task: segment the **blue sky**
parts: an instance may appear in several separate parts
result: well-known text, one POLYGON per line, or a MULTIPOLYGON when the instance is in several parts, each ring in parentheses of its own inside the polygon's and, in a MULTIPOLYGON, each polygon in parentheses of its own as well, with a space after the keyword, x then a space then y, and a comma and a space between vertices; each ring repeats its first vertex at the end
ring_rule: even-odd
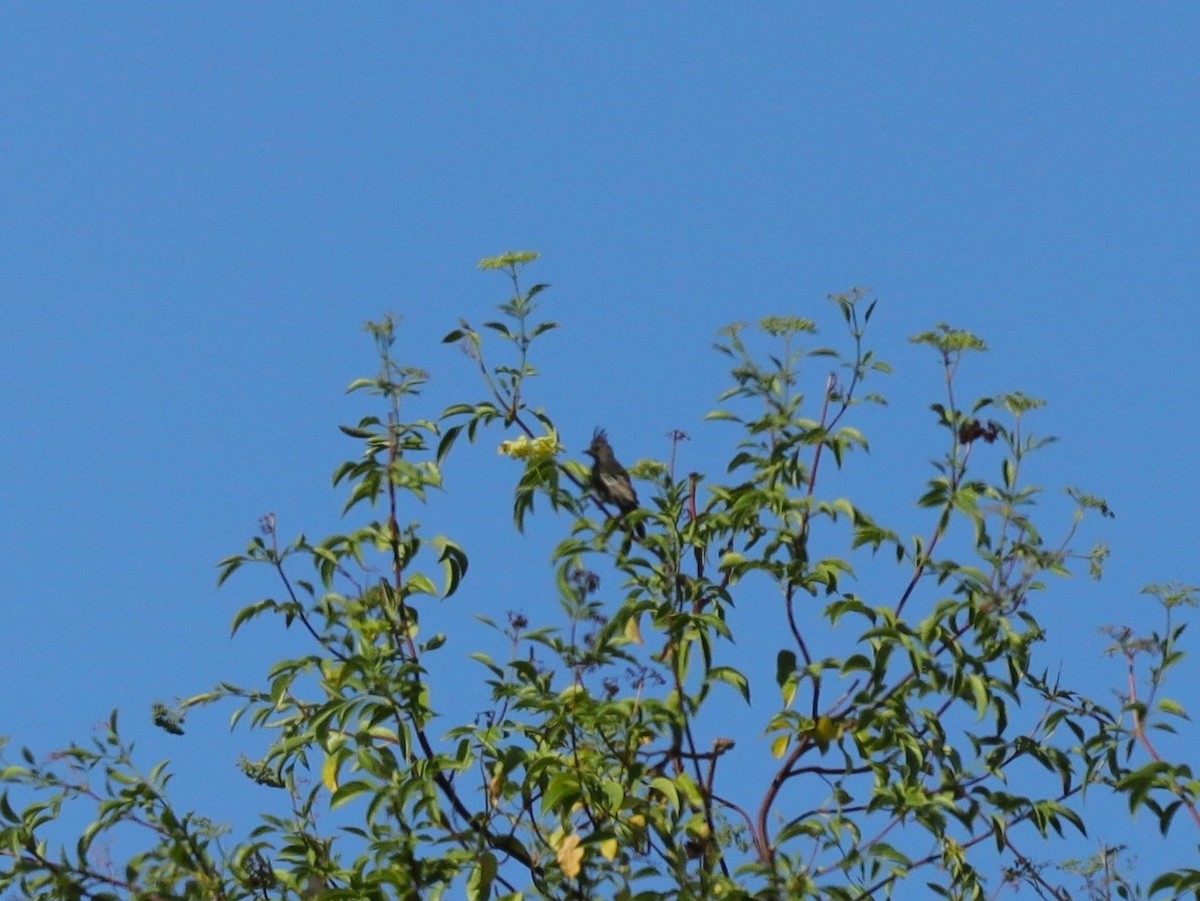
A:
MULTIPOLYGON (((252 680, 272 658, 303 647, 264 628, 230 643, 227 624, 237 607, 275 589, 250 577, 217 593, 214 562, 242 548, 262 513, 275 511, 283 534, 334 532, 342 497, 328 489, 328 473, 356 448, 334 428, 364 412, 342 389, 375 366, 361 322, 391 309, 405 316, 401 354, 433 375, 426 414, 481 393, 466 359, 437 340, 463 316, 478 323, 506 295, 503 281, 473 265, 508 248, 541 251, 533 277, 553 283, 545 311, 565 327, 543 341, 541 397, 578 455, 595 425, 607 425, 622 458, 665 457, 667 429, 695 430, 725 381, 710 339, 721 324, 774 312, 812 316, 838 329, 824 296, 859 284, 879 297, 872 340, 897 373, 879 386, 894 402, 868 421, 876 457, 863 476, 919 531, 925 526, 911 506, 941 445, 926 406, 940 397, 936 362, 906 338, 943 320, 979 333, 993 348, 963 374, 968 395, 1020 389, 1049 400, 1035 427, 1062 437, 1038 462, 1034 482, 1078 485, 1108 498, 1118 516, 1087 534, 1114 549, 1104 582, 1064 582, 1047 601, 1052 653, 1089 685, 1119 684, 1120 672, 1094 628, 1106 622, 1157 625, 1137 591, 1148 581, 1197 581, 1193 505, 1200 496, 1191 395, 1200 382, 1198 119, 1200 10, 1180 4, 783 4, 167 5, 8 4, 0 8, 0 383, 6 420, 0 443, 0 541, 10 689, 0 697, 0 731, 43 750, 79 737, 117 705, 152 759, 167 754, 218 779, 246 740, 224 735, 221 713, 196 724, 186 745, 145 726, 148 703, 202 690, 221 678, 252 680)), ((491 612, 553 603, 552 582, 529 586, 563 524, 550 521, 522 544, 505 535, 512 469, 491 450, 498 433, 468 453, 430 518, 472 550, 477 586, 459 603, 491 612)), ((695 440, 687 466, 717 471, 720 453, 695 440)), ((1195 708, 1197 691, 1181 678, 1172 693, 1195 708)))

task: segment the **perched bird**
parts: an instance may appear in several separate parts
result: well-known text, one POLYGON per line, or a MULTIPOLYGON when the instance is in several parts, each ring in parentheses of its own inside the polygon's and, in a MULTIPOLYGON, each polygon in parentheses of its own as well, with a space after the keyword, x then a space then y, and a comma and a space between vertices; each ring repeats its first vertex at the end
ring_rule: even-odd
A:
MULTIPOLYGON (((586 453, 593 458, 594 463, 591 474, 591 485, 595 494, 601 502, 617 507, 622 516, 638 508, 638 498, 627 471, 615 457, 604 430, 597 428, 594 433, 592 441, 586 453)), ((638 538, 643 538, 645 534, 644 525, 639 522, 633 527, 638 538)))

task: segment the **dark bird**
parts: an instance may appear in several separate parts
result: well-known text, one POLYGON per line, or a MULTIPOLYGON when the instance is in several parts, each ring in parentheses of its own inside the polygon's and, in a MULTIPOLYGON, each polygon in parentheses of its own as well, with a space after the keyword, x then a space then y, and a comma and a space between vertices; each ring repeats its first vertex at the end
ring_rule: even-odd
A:
MULTIPOLYGON (((598 499, 603 503, 617 507, 622 517, 638 508, 638 498, 627 471, 615 457, 604 430, 597 428, 587 452, 594 462, 591 474, 591 486, 598 499)), ((643 538, 645 534, 644 525, 639 522, 634 527, 634 531, 638 538, 643 538)))

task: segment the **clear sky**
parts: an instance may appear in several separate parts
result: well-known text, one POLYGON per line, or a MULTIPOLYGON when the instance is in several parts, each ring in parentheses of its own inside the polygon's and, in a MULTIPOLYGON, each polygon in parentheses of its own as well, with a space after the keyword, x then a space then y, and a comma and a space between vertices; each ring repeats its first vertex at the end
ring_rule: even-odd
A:
MULTIPOLYGON (((552 284, 545 311, 565 327, 543 341, 541 396, 579 456, 594 426, 606 425, 623 460, 667 456, 667 429, 695 430, 725 382, 710 340, 720 325, 773 312, 812 316, 838 329, 824 296, 858 285, 879 297, 873 341, 897 375, 878 386, 894 403, 869 421, 878 485, 914 501, 942 444, 926 405, 941 398, 935 360, 906 337, 944 320, 985 337, 992 352, 967 365, 965 390, 975 395, 1017 388, 1050 401, 1035 427, 1062 437, 1037 464, 1035 482, 1077 485, 1107 498, 1118 515, 1087 534, 1114 549, 1105 580, 1065 582, 1047 597, 1048 657, 1089 686, 1119 685, 1121 673, 1095 629, 1105 623, 1158 624, 1137 591, 1148 581, 1198 581, 1194 506, 1200 495, 1195 457, 1200 267, 1200 8, 1183 4, 335 4, 6 4, 0 7, 0 545, 8 688, 0 696, 0 731, 43 751, 79 737, 117 705, 152 762, 164 754, 222 780, 246 739, 224 735, 223 712, 195 719, 184 742, 148 727, 149 702, 192 694, 223 678, 251 682, 273 658, 304 647, 265 628, 228 640, 232 612, 276 587, 250 576, 216 592, 214 562, 243 548, 261 514, 274 510, 284 536, 334 532, 342 498, 328 488, 331 470, 357 449, 334 428, 364 411, 342 389, 375 366, 361 323, 391 309, 405 316, 401 354, 433 375, 427 416, 449 402, 482 396, 467 359, 437 341, 462 315, 478 323, 506 296, 502 278, 473 268, 480 258, 519 248, 543 253, 531 275, 552 284)), ((493 614, 554 604, 547 554, 561 522, 516 544, 505 534, 514 464, 495 458, 496 432, 470 451, 430 517, 473 553, 472 587, 457 604, 493 614)), ((1200 692, 1181 677, 1172 695, 1200 709, 1200 692)), ((686 468, 718 469, 698 439, 686 468)), ((904 533, 927 527, 913 507, 900 505, 904 533)))

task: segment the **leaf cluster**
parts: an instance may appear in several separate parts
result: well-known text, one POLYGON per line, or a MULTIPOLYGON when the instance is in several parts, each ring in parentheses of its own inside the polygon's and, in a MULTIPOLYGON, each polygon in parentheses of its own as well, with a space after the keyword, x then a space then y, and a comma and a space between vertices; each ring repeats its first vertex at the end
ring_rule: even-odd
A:
MULTIPOLYGON (((871 446, 856 414, 885 400, 873 385, 892 371, 865 342, 877 304, 862 290, 832 297, 846 339, 824 345, 815 320, 784 315, 722 329, 715 346, 730 366, 730 383, 703 428, 735 436, 724 473, 676 475, 676 454, 687 434, 673 430, 671 459, 634 465, 645 506, 621 515, 593 496, 587 464, 566 458, 552 413, 530 404, 536 343, 558 326, 539 319, 545 284, 521 285, 537 254, 515 251, 479 264, 506 277, 512 291, 479 330, 464 320, 444 340, 460 346, 480 372, 484 397, 414 418, 428 374, 395 359, 396 318, 368 324, 380 368, 349 388, 378 398, 379 411, 341 429, 360 449, 332 477, 357 524, 320 540, 282 539, 270 514, 243 552, 220 562, 222 584, 246 567, 267 567, 280 591, 237 612, 232 631, 266 619, 307 636, 309 652, 270 664, 258 686, 223 684, 152 713, 159 727, 182 736, 190 714, 217 704, 232 707, 231 721, 267 737, 266 754, 239 762, 248 781, 279 794, 284 813, 266 812, 239 838, 171 805, 165 764, 141 776, 112 716, 102 737, 40 761, 27 750, 0 771, 0 888, 34 899, 411 899, 466 895, 469 899, 882 899, 914 887, 931 897, 983 899, 1025 887, 1041 898, 1070 898, 1069 880, 1082 880, 1089 894, 1140 897, 1141 889, 1117 870, 1115 850, 1089 861, 1042 862, 1029 848, 1089 830, 1083 799, 1104 792, 1152 815, 1165 835, 1186 815, 1200 829, 1196 781, 1188 765, 1164 759, 1153 736, 1174 731, 1187 714, 1162 688, 1183 657, 1181 612, 1196 604, 1191 586, 1151 586, 1165 626, 1147 635, 1114 626, 1111 653, 1126 666, 1127 689, 1114 705, 1060 682, 1038 609, 1052 582, 1082 564, 1097 578, 1108 549, 1078 550, 1077 535, 1087 515, 1112 516, 1103 499, 1071 490, 1075 514, 1055 530, 1038 504, 1043 489, 1026 481, 1029 460, 1050 442, 1028 427, 1042 403, 1018 392, 961 403, 956 381, 966 356, 987 349, 981 338, 944 324, 913 339, 937 353, 945 384, 930 413, 941 450, 924 485, 913 489, 920 532, 907 538, 872 512, 864 500, 830 493, 831 472, 848 473, 871 446), (498 430, 513 465, 513 524, 519 532, 533 515, 550 515, 562 528, 551 558, 560 609, 541 623, 515 611, 500 621, 482 617, 501 649, 470 654, 489 699, 485 711, 464 713, 430 663, 448 652, 444 615, 479 569, 461 540, 427 532, 415 510, 436 500, 457 453, 498 430), (47 834, 72 805, 92 806, 94 817, 73 847, 54 847, 47 834), (118 831, 140 836, 142 850, 116 865, 97 852, 99 838, 118 831), (772 665, 748 658, 767 643, 772 665)), ((1155 875, 1148 893, 1200 896, 1200 871, 1185 867, 1155 875)))

